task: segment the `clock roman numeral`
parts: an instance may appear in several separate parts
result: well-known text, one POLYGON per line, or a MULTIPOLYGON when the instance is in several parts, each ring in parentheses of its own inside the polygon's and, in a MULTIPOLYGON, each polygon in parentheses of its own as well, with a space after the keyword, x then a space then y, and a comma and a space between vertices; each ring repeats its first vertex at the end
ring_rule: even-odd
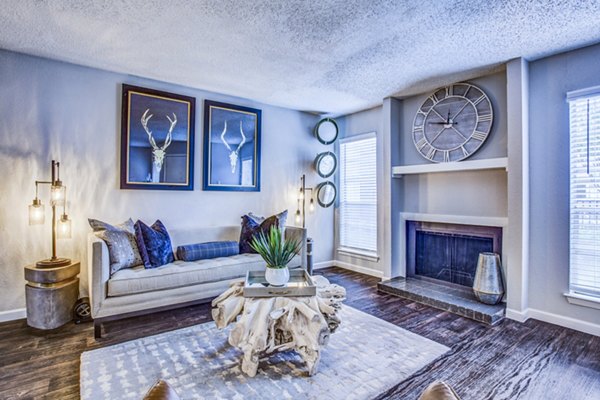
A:
POLYGON ((449 151, 443 151, 443 158, 444 162, 448 162, 450 161, 449 158, 449 151))
POLYGON ((462 96, 463 97, 465 97, 466 99, 467 94, 471 88, 471 86, 468 86, 465 92, 462 96))
POLYGON ((486 114, 484 115, 480 115, 478 118, 480 122, 491 121, 492 119, 492 114, 486 114))
POLYGON ((439 100, 435 93, 433 93, 430 97, 430 98, 433 102, 434 104, 438 102, 439 100))
POLYGON ((423 132, 424 128, 422 125, 420 126, 414 126, 413 132, 423 132))
POLYGON ((482 142, 486 139, 487 135, 487 134, 482 132, 476 131, 471 135, 472 138, 482 142))
POLYGON ((427 144, 427 140, 425 138, 421 138, 416 144, 418 150, 424 149, 422 148, 427 144))
POLYGON ((485 99, 485 97, 487 96, 483 95, 482 96, 478 98, 478 99, 474 101, 474 105, 478 105, 481 101, 485 99))
POLYGON ((469 154, 465 147, 464 146, 460 146, 461 150, 462 150, 463 154, 465 157, 469 155, 469 154))
POLYGON ((426 155, 427 158, 431 160, 433 160, 434 156, 437 151, 436 149, 432 147, 428 152, 426 155))

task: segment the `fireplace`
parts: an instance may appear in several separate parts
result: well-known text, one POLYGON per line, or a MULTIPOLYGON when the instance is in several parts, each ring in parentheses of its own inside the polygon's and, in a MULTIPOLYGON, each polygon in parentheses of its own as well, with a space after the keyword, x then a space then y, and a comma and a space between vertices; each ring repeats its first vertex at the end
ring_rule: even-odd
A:
POLYGON ((479 252, 493 252, 501 255, 502 243, 502 227, 497 227, 413 221, 407 221, 407 254, 406 273, 408 277, 418 277, 422 279, 440 281, 465 286, 472 287, 476 269, 479 252))

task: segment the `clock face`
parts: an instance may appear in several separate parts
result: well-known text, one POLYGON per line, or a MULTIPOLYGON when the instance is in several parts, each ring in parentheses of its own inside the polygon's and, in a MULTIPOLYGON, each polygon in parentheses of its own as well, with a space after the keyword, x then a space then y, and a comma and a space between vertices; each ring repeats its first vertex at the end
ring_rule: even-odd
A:
POLYGON ((325 152, 317 155, 315 161, 315 165, 318 173, 321 177, 326 178, 332 175, 335 171, 337 167, 337 158, 333 152, 325 152))
POLYGON ((479 87, 466 83, 458 83, 437 90, 426 99, 418 110, 413 123, 413 141, 419 153, 430 161, 439 163, 446 162, 459 161, 467 158, 480 148, 487 138, 491 130, 493 119, 493 111, 491 103, 486 94, 479 87))

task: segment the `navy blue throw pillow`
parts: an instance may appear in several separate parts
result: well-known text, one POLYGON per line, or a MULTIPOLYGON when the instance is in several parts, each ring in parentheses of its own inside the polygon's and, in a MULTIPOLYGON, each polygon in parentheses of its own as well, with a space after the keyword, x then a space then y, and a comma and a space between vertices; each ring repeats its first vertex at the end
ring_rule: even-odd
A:
POLYGON ((155 268, 173 262, 174 258, 171 242, 167 230, 159 219, 150 227, 139 220, 134 225, 136 240, 144 266, 146 269, 155 268))
POLYGON ((248 215, 242 215, 241 231, 239 245, 240 254, 245 253, 257 253, 250 245, 253 237, 260 232, 262 232, 266 235, 273 226, 279 229, 284 229, 284 222, 287 217, 287 210, 283 212, 265 219, 259 223, 256 219, 248 215))
POLYGON ((177 247, 177 259, 185 261, 194 261, 204 259, 209 259, 223 257, 227 257, 239 254, 239 246, 237 241, 215 241, 213 242, 209 242, 185 245, 177 247))

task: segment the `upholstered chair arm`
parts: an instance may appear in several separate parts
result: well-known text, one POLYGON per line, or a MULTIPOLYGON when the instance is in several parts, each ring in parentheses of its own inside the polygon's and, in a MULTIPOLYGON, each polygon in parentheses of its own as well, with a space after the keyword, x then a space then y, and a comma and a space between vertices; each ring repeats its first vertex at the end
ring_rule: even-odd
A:
POLYGON ((299 254, 301 258, 301 267, 306 270, 307 266, 307 260, 306 255, 307 247, 307 230, 303 228, 293 227, 285 227, 285 239, 291 239, 300 241, 301 245, 301 249, 299 254))
POLYGON ((105 242, 94 234, 90 233, 88 237, 88 272, 89 292, 92 317, 94 318, 97 316, 103 302, 107 296, 107 285, 110 275, 110 262, 108 248, 105 242))

